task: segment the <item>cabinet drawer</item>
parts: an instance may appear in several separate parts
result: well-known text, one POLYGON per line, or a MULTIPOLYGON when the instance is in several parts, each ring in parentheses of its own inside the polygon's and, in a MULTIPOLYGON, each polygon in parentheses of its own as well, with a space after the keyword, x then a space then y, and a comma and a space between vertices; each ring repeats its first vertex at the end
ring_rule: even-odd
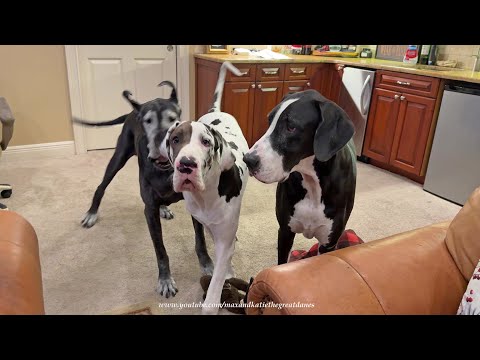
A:
POLYGON ((239 69, 242 74, 242 76, 237 76, 230 71, 227 70, 226 81, 228 82, 233 81, 237 82, 238 81, 255 81, 256 64, 242 64, 234 63, 236 64, 232 64, 239 69))
POLYGON ((310 78, 311 74, 312 68, 311 64, 299 64, 293 63, 295 64, 287 64, 285 70, 285 80, 305 80, 310 78))
POLYGON ((256 76, 256 81, 274 81, 283 80, 284 76, 285 64, 263 64, 261 65, 257 65, 256 76))
POLYGON ((295 81, 285 81, 283 84, 283 96, 288 95, 286 94, 293 93, 303 91, 309 89, 311 85, 309 80, 297 80, 295 81))
POLYGON ((435 78, 430 77, 385 71, 377 71, 376 82, 376 86, 387 89, 397 91, 423 96, 435 98, 438 92, 440 80, 435 78))

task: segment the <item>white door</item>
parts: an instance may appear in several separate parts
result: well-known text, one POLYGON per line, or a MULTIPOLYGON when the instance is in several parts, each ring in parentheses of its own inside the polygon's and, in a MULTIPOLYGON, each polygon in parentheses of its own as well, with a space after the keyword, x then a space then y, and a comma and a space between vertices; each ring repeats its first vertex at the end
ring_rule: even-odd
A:
MULTIPOLYGON (((158 88, 157 86, 161 81, 169 80, 176 84, 176 45, 170 45, 84 45, 80 45, 78 49, 78 63, 80 87, 84 118, 91 121, 108 121, 130 112, 132 108, 122 96, 123 90, 130 90, 136 100, 142 103, 158 97, 168 98, 171 90, 167 87, 158 88)), ((85 140, 87 150, 114 148, 119 134, 123 125, 116 125, 103 128, 97 127, 85 128, 85 140)))

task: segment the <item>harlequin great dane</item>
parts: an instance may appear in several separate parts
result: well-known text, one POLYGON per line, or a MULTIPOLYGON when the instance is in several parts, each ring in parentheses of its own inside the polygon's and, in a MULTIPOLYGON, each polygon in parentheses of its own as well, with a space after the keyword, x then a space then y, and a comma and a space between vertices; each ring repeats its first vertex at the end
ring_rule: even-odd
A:
POLYGON ((328 100, 315 90, 308 90, 288 95, 267 115, 270 125, 267 131, 243 157, 252 175, 261 182, 268 183, 278 182, 276 196, 276 215, 280 227, 278 233, 278 264, 287 263, 296 233, 302 233, 307 238, 316 238, 323 250, 329 251, 333 249, 344 229, 353 207, 356 183, 356 156, 352 137, 354 133, 354 125, 345 112, 334 103, 328 100))
POLYGON ((182 192, 186 202, 186 207, 193 217, 206 227, 211 234, 214 242, 216 257, 213 274, 202 309, 203 314, 217 314, 224 280, 234 276, 231 262, 234 251, 242 198, 248 179, 247 167, 243 160, 243 156, 248 149, 248 145, 236 120, 232 115, 219 111, 227 68, 240 77, 240 71, 226 61, 221 67, 214 95, 214 102, 211 110, 196 121, 178 123, 170 129, 162 147, 163 154, 168 157, 174 166, 173 187, 175 191, 182 192))
MULTIPOLYGON (((166 206, 184 199, 182 194, 174 192, 172 185, 173 169, 167 158, 161 156, 158 148, 172 124, 179 120, 181 113, 177 98, 175 85, 168 81, 163 81, 159 86, 167 85, 172 88, 169 99, 158 98, 141 105, 133 99, 130 92, 124 90, 123 95, 132 106, 133 111, 118 118, 107 122, 94 123, 79 119, 73 121, 88 126, 107 126, 124 123, 121 134, 118 139, 115 151, 107 167, 102 181, 96 190, 90 208, 85 215, 81 225, 87 228, 92 227, 97 221, 98 215, 98 209, 107 187, 117 173, 133 155, 138 155, 140 193, 145 205, 144 212, 156 254, 159 275, 156 291, 166 297, 174 296, 178 290, 175 282, 170 273, 169 260, 163 241, 162 228, 160 218, 171 219, 174 215, 166 206)), ((211 274, 213 270, 213 263, 208 254, 206 248, 203 226, 192 217, 195 232, 196 250, 201 267, 204 273, 211 274)))

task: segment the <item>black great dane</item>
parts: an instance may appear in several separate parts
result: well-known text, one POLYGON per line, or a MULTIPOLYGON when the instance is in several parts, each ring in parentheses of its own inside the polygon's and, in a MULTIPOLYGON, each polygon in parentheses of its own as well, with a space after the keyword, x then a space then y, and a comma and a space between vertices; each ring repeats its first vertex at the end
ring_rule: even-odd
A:
MULTIPOLYGON (((168 159, 161 156, 159 148, 170 126, 180 120, 181 110, 178 104, 175 86, 170 81, 163 81, 159 86, 167 85, 172 88, 171 94, 169 99, 158 98, 141 105, 133 99, 130 92, 124 90, 123 95, 133 107, 133 111, 114 120, 106 122, 95 123, 75 118, 74 122, 90 126, 107 126, 125 123, 118 139, 114 154, 107 167, 103 180, 95 192, 91 206, 82 221, 82 226, 89 228, 95 224, 97 220, 98 209, 106 189, 118 171, 123 168, 128 159, 137 154, 138 159, 140 191, 145 207, 144 212, 155 250, 159 271, 157 292, 166 297, 174 296, 178 290, 170 272, 169 259, 164 245, 160 217, 167 219, 173 218, 173 214, 166 206, 183 199, 183 194, 174 192, 172 185, 173 169, 168 159)), ((211 275, 213 271, 213 263, 206 249, 203 225, 192 217, 195 234, 195 247, 203 272, 211 275)))
POLYGON ((287 95, 268 115, 270 125, 267 131, 243 157, 251 174, 260 181, 266 183, 278 182, 276 196, 276 215, 280 227, 278 233, 278 264, 287 263, 296 233, 302 233, 307 238, 316 238, 323 250, 332 251, 345 228, 353 207, 356 183, 356 156, 352 137, 354 133, 354 125, 343 110, 334 103, 328 100, 315 90, 307 90, 302 92, 287 95))

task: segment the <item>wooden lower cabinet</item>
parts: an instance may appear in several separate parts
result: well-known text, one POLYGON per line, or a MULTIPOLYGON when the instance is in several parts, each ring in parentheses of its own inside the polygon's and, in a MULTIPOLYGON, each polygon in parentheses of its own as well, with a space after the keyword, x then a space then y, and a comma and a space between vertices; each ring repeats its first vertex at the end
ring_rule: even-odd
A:
POLYGON ((424 97, 415 95, 403 94, 401 96, 399 112, 395 132, 390 160, 390 164, 396 167, 409 172, 413 174, 420 175, 424 156, 432 121, 435 103, 434 99, 424 97))
POLYGON ((265 134, 269 127, 268 118, 268 114, 283 98, 283 81, 276 81, 274 82, 264 82, 258 83, 255 92, 255 99, 252 131, 249 145, 252 145, 265 134))
POLYGON ((255 90, 256 85, 252 82, 232 82, 230 83, 225 83, 224 88, 222 110, 223 111, 228 113, 235 117, 247 141, 251 137, 254 109, 255 90))

